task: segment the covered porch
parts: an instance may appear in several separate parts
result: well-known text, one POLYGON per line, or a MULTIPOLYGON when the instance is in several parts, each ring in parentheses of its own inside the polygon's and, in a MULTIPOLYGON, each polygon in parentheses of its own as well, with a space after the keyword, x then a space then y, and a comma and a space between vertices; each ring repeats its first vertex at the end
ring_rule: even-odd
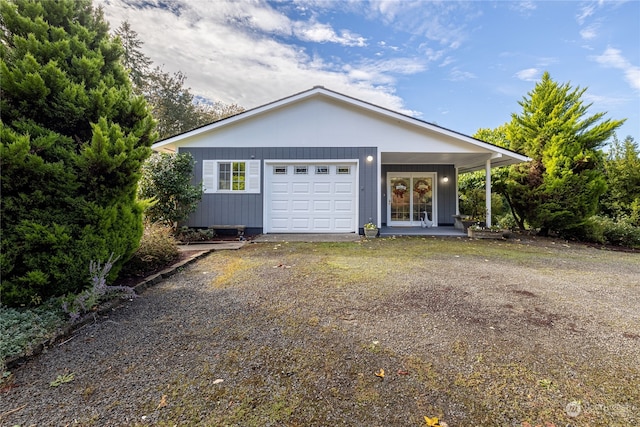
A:
POLYGON ((450 226, 442 226, 426 228, 418 227, 397 227, 381 226, 379 233, 379 237, 406 236, 416 236, 449 237, 465 237, 468 235, 463 230, 450 226))
POLYGON ((386 152, 381 150, 377 153, 379 158, 380 196, 379 227, 381 236, 402 235, 433 236, 466 236, 464 230, 454 227, 454 218, 460 215, 458 189, 458 174, 467 172, 483 170, 485 176, 486 208, 486 225, 491 227, 491 168, 509 165, 529 160, 528 158, 508 150, 465 136, 472 144, 462 144, 458 141, 444 146, 434 143, 430 148, 434 151, 424 152, 411 151, 403 152, 386 152), (421 228, 423 218, 427 218, 427 224, 435 227, 421 228))

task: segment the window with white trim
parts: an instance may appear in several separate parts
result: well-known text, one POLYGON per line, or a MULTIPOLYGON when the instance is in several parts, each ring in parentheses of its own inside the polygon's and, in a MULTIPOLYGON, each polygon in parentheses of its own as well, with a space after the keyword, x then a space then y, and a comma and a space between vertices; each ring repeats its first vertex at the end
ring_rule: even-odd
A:
POLYGON ((318 175, 325 175, 329 174, 329 166, 316 166, 315 170, 315 174, 318 175))
POLYGON ((260 160, 255 160, 246 161, 240 160, 203 160, 203 185, 205 193, 260 193, 260 160))
POLYGON ((276 175, 286 175, 287 173, 287 166, 274 166, 273 169, 273 173, 276 175))
POLYGON ((308 166, 295 166, 294 169, 294 173, 300 175, 304 175, 308 174, 308 166))
POLYGON ((337 174, 342 175, 347 175, 351 174, 351 170, 350 166, 337 166, 336 171, 337 174))

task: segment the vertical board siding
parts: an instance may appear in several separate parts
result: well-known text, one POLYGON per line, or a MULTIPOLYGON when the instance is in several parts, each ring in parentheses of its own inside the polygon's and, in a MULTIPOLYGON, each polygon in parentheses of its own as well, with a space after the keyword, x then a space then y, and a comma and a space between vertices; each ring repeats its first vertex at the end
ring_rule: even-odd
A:
POLYGON ((376 155, 376 147, 277 147, 235 148, 231 147, 219 148, 208 147, 204 148, 184 147, 178 151, 191 153, 195 161, 194 174, 192 182, 195 186, 202 181, 202 160, 262 160, 261 169, 261 192, 257 194, 204 194, 198 207, 184 224, 190 227, 207 227, 213 225, 244 225, 250 228, 263 229, 263 208, 265 160, 323 160, 358 159, 359 189, 358 224, 359 229, 370 218, 377 222, 376 188, 378 180, 376 175, 377 165, 375 160, 369 164, 366 160, 367 155, 376 155))
POLYGON ((398 164, 396 165, 386 164, 382 166, 381 186, 382 202, 382 222, 387 223, 387 174, 389 172, 433 172, 437 173, 437 212, 439 225, 453 225, 453 215, 455 215, 455 200, 456 194, 455 169, 453 165, 418 165, 398 164), (446 183, 441 180, 446 175, 450 180, 446 183))

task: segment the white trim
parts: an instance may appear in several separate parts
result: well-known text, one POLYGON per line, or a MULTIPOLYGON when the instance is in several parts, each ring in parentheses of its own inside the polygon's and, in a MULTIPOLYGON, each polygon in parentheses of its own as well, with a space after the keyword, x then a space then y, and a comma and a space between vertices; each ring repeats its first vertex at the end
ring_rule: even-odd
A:
MULTIPOLYGON (((414 177, 432 177, 432 213, 432 227, 438 227, 438 216, 437 212, 438 208, 438 184, 439 180, 437 172, 425 171, 427 172, 406 172, 388 171, 386 175, 387 208, 387 219, 386 217, 387 226, 392 227, 412 227, 419 226, 420 222, 411 220, 404 222, 396 222, 392 225, 391 216, 391 193, 390 180, 394 177, 408 177, 412 182, 414 177)), ((409 191, 413 192, 412 185, 409 191)), ((410 205, 413 206, 413 200, 410 205)))
POLYGON ((260 181, 261 181, 261 160, 248 160, 240 159, 236 160, 220 159, 206 159, 202 161, 202 175, 203 189, 205 194, 259 194, 261 189, 260 181), (245 163, 245 190, 218 190, 219 168, 220 163, 245 163))

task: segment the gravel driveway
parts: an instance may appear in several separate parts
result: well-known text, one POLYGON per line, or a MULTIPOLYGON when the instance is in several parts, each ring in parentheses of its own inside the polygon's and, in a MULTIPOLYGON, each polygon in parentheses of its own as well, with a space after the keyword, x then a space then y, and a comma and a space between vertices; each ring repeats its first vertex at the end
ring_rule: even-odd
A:
POLYGON ((213 253, 75 332, 70 340, 49 350, 15 370, 14 384, 0 393, 0 426, 236 425, 241 426, 425 426, 424 416, 437 417, 451 426, 520 426, 524 425, 619 426, 640 425, 640 255, 632 253, 613 252, 553 241, 481 241, 465 239, 410 238, 365 240, 354 243, 252 243, 240 250, 213 253))

